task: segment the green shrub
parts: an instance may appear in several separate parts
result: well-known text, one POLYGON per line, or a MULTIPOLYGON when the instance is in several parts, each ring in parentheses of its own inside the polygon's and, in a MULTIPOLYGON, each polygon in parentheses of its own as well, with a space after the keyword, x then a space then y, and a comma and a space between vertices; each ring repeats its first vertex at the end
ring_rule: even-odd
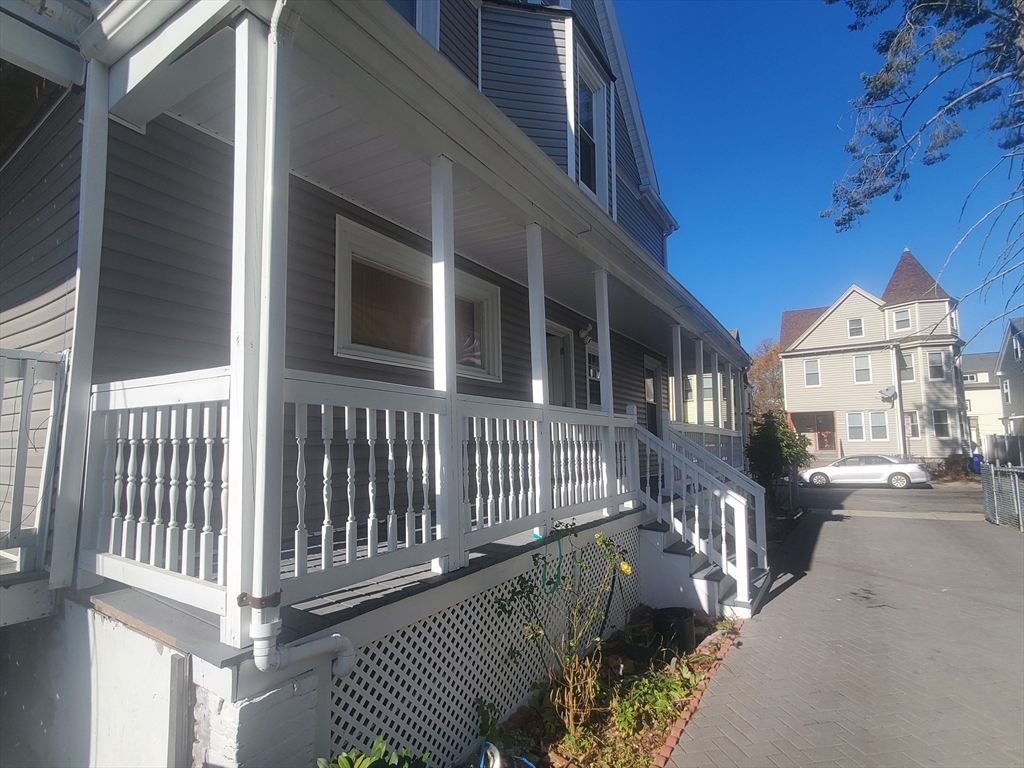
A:
POLYGON ((388 753, 386 739, 382 736, 377 736, 372 745, 369 753, 365 753, 358 749, 353 749, 347 752, 339 754, 333 762, 323 758, 317 758, 317 768, 387 768, 391 767, 404 768, 426 768, 430 753, 425 753, 419 758, 415 757, 410 749, 405 748, 388 753))

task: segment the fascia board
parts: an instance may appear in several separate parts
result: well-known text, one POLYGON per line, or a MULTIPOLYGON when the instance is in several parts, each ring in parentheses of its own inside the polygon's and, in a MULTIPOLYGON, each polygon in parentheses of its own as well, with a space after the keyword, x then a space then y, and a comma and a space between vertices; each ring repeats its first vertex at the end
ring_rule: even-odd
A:
POLYGON ((393 11, 383 3, 313 3, 306 7, 296 41, 297 75, 304 59, 310 83, 342 96, 341 102, 385 121, 388 130, 424 160, 443 153, 476 175, 519 210, 521 225, 537 222, 681 324, 713 345, 720 353, 742 366, 750 357, 712 314, 645 252, 469 80, 451 77, 451 65, 410 26, 393 24, 393 11), (680 315, 684 304, 696 317, 680 315))
POLYGON ((88 59, 95 58, 109 67, 141 43, 187 4, 189 0, 113 0, 100 14, 95 21, 86 28, 79 37, 79 44, 83 55, 88 59))
POLYGON ((76 49, 49 36, 16 18, 5 13, 0 28, 0 57, 26 70, 65 87, 84 84, 85 72, 85 61, 76 49))
MULTIPOLYGON (((879 299, 855 284, 850 286, 838 299, 819 316, 789 348, 790 350, 794 350, 815 330, 845 302, 850 295, 858 293, 881 308, 882 303, 879 299)), ((845 346, 841 349, 851 349, 845 346)))

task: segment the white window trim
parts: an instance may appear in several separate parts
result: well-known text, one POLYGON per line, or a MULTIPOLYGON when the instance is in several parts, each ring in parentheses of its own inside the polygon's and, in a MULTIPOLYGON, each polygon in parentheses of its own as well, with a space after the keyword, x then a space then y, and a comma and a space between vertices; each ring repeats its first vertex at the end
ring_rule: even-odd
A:
MULTIPOLYGON (((906 355, 910 361, 910 366, 901 368, 899 372, 900 380, 904 382, 916 382, 916 364, 913 352, 906 355), (909 370, 911 374, 910 378, 904 379, 902 377, 903 372, 909 370)), ((902 357, 905 354, 901 352, 901 358, 900 362, 903 363, 902 357)))
POLYGON ((934 409, 931 411, 932 419, 932 431, 934 436, 938 439, 951 439, 953 435, 952 425, 949 416, 949 409, 934 409), (948 435, 939 435, 936 428, 937 422, 935 418, 935 414, 940 412, 944 413, 946 421, 944 422, 948 435))
POLYGON ((863 322, 863 318, 848 318, 848 338, 860 338, 864 337, 865 333, 863 322), (860 323, 860 333, 854 335, 852 324, 855 320, 860 323))
POLYGON ((1012 404, 1010 382, 1011 381, 1007 378, 1002 381, 1002 386, 1001 386, 1003 397, 1003 403, 1007 405, 1012 404))
POLYGON ((820 359, 803 360, 803 370, 804 388, 818 388, 822 386, 822 380, 820 359), (808 372, 805 365, 810 362, 815 362, 817 365, 818 371, 817 369, 818 383, 816 384, 807 384, 807 376, 808 372))
MULTIPOLYGON (((432 264, 430 257, 337 214, 336 222, 335 339, 335 356, 424 370, 433 370, 432 358, 353 343, 351 339, 351 261, 355 250, 358 260, 427 286, 431 286, 432 264)), ((465 366, 457 366, 457 374, 462 377, 501 382, 501 328, 500 287, 456 269, 456 296, 481 304, 481 326, 484 366, 482 370, 465 366)))
POLYGON ((978 382, 977 373, 967 373, 961 374, 964 382, 974 383, 978 382))
POLYGON ((894 310, 893 315, 893 327, 894 331, 903 331, 912 330, 913 322, 910 309, 906 308, 904 309, 894 310), (904 328, 899 327, 897 315, 903 312, 907 312, 907 326, 904 328))
POLYGON ((872 363, 870 354, 868 355, 854 355, 853 358, 854 382, 856 385, 871 384, 873 380, 872 363), (868 374, 868 379, 865 381, 857 381, 857 373, 856 360, 859 358, 867 358, 868 364, 867 370, 868 374))
POLYGON ((945 380, 945 356, 943 352, 939 351, 940 352, 926 352, 926 360, 928 368, 928 379, 931 381, 938 381, 945 380), (931 370, 932 369, 931 358, 932 354, 938 354, 941 359, 941 365, 943 372, 942 376, 933 378, 931 370))
POLYGON ((871 442, 886 442, 889 440, 888 419, 888 411, 876 411, 874 412, 869 412, 868 417, 868 436, 871 442), (884 438, 875 438, 873 434, 873 426, 871 423, 871 416, 877 413, 877 414, 882 414, 885 418, 885 422, 884 424, 886 432, 884 438))
MULTIPOLYGON (((576 52, 576 81, 574 85, 573 118, 574 122, 580 82, 585 82, 590 86, 594 96, 594 104, 595 180, 597 188, 596 192, 587 187, 579 177, 579 162, 578 157, 575 163, 577 185, 604 210, 608 210, 608 191, 609 183, 608 162, 609 84, 605 77, 601 75, 582 45, 577 44, 575 48, 576 52)), ((579 144, 578 137, 573 136, 572 152, 575 156, 579 144)), ((577 123, 574 131, 582 130, 577 123)))
POLYGON ((913 425, 917 426, 917 435, 913 435, 912 432, 908 432, 905 436, 909 439, 922 439, 918 411, 914 410, 915 411, 905 411, 903 415, 908 416, 913 415, 915 424, 913 425))
POLYGON ((847 420, 847 440, 853 442, 865 442, 867 438, 867 434, 865 430, 864 420, 864 416, 863 412, 847 412, 846 416, 847 420), (855 415, 859 416, 861 422, 859 426, 863 437, 857 438, 852 437, 850 430, 851 425, 850 422, 850 417, 855 415))
POLYGON ((569 340, 566 351, 568 371, 568 381, 570 389, 568 399, 570 403, 569 407, 576 408, 576 385, 574 341, 575 334, 572 330, 553 321, 546 319, 545 323, 546 327, 546 333, 559 336, 569 340))
POLYGON ((585 368, 585 373, 587 381, 586 396, 587 410, 602 411, 602 406, 600 402, 596 404, 591 402, 590 393, 590 381, 597 381, 600 386, 600 376, 604 374, 604 363, 601 359, 600 355, 598 342, 593 340, 586 343, 585 368), (590 377, 590 372, 589 355, 592 354, 598 358, 598 371, 599 375, 597 379, 590 377))

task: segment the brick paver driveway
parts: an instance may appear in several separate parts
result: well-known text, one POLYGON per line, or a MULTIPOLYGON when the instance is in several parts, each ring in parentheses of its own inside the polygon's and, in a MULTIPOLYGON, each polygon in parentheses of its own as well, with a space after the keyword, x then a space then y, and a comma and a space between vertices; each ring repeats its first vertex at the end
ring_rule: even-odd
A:
POLYGON ((1019 532, 978 521, 940 519, 910 511, 900 514, 898 493, 887 516, 841 511, 807 514, 771 566, 776 575, 769 602, 743 628, 739 644, 730 651, 677 746, 668 766, 994 766, 1024 766, 1024 538, 1019 532))

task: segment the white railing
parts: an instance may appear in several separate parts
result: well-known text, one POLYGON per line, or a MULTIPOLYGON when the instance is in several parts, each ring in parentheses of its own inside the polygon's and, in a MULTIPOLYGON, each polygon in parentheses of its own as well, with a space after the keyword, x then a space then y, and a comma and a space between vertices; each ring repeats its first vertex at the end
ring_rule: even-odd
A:
MULTIPOLYGON (((632 417, 556 408, 545 409, 538 405, 459 395, 456 400, 458 415, 450 448, 438 443, 449 405, 443 392, 287 369, 284 382, 285 439, 280 564, 282 605, 294 604, 366 580, 447 557, 454 563, 466 562, 466 550, 577 514, 613 508, 636 499, 638 481, 632 417), (439 504, 440 467, 456 486, 452 511, 439 504)), ((86 487, 86 534, 95 544, 82 550, 82 568, 225 616, 229 526, 228 493, 233 481, 228 472, 229 369, 223 368, 94 386, 86 487)))
POLYGON ((754 550, 758 568, 767 568, 765 513, 765 494, 763 488, 739 469, 702 448, 702 445, 676 429, 679 425, 674 425, 666 429, 665 441, 675 450, 738 493, 747 497, 748 521, 749 529, 753 531, 753 539, 756 544, 754 550))
POLYGON ((751 551, 760 564, 762 552, 760 545, 748 537, 748 496, 734 490, 710 472, 643 428, 636 426, 641 477, 641 499, 678 535, 708 559, 709 563, 720 568, 736 582, 736 599, 740 602, 750 602, 749 564, 751 551))
POLYGON ((742 436, 734 430, 718 427, 673 421, 672 426, 676 432, 682 435, 704 450, 714 455, 733 467, 742 469, 743 463, 743 445, 742 436))
POLYGON ((43 569, 56 465, 57 444, 64 393, 65 361, 61 354, 0 349, 0 557, 12 561, 16 572, 43 569), (36 489, 34 502, 26 497, 26 491, 36 489))

